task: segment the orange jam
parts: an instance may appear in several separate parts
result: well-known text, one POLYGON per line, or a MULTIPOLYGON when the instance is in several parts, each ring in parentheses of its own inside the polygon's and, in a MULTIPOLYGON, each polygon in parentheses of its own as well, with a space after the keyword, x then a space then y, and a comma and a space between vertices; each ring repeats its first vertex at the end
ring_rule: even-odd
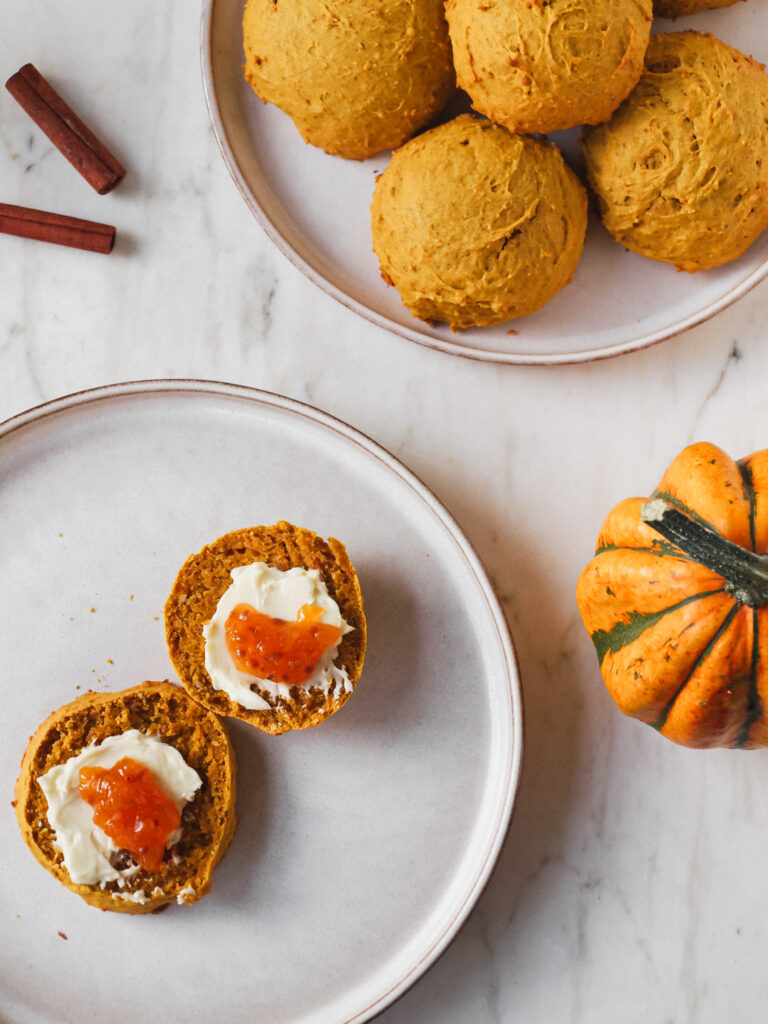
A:
POLYGON ((149 770, 134 759, 125 757, 111 768, 85 767, 80 770, 79 794, 94 810, 93 822, 119 847, 129 852, 142 869, 156 872, 162 866, 165 847, 169 834, 179 826, 181 817, 176 805, 158 786, 149 770))
POLYGON ((299 685, 310 678, 327 647, 337 643, 341 633, 340 628, 320 621, 324 609, 318 606, 306 604, 301 607, 296 622, 271 617, 258 611, 248 604, 241 603, 236 606, 227 618, 225 629, 227 647, 237 670, 259 678, 291 685, 299 685))

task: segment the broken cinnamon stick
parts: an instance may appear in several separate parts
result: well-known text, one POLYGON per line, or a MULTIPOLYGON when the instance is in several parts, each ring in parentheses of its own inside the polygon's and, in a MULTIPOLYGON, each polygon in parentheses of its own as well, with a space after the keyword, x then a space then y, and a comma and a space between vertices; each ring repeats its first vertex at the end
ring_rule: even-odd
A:
POLYGON ((50 140, 99 194, 105 194, 112 190, 125 176, 126 171, 113 155, 85 125, 33 65, 29 63, 24 66, 6 82, 6 88, 50 140))
POLYGON ((58 214, 0 203, 0 233, 3 233, 104 254, 110 253, 114 245, 116 229, 111 226, 58 214))

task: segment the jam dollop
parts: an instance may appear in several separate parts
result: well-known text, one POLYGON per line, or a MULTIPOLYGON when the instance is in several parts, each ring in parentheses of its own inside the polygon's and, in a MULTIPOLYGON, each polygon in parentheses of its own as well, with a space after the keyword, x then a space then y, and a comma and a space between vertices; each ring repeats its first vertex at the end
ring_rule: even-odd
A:
POLYGON ((242 603, 235 606, 226 621, 225 630, 227 648, 237 670, 259 678, 291 685, 300 685, 311 677, 326 648, 338 642, 341 632, 338 627, 320 621, 324 610, 317 605, 305 604, 299 610, 297 619, 293 621, 272 617, 258 611, 248 604, 242 603))
POLYGON ((181 817, 175 803, 160 789, 148 768, 131 758, 124 757, 109 769, 98 767, 85 767, 80 770, 79 794, 94 810, 93 822, 119 847, 129 852, 142 869, 154 871, 161 869, 166 842, 169 836, 180 824, 181 817))

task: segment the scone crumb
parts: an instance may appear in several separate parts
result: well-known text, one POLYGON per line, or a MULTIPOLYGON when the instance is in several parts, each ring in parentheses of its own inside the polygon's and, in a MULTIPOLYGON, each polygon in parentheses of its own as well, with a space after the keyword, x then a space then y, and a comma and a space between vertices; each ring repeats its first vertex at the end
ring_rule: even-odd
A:
POLYGON ((192 882, 196 890, 194 901, 210 887, 210 875, 229 844, 234 830, 234 758, 227 736, 218 719, 189 698, 183 689, 168 682, 149 682, 115 694, 88 692, 53 713, 38 729, 25 752, 15 793, 16 813, 23 836, 38 860, 65 886, 99 909, 132 913, 146 913, 174 901, 177 893, 192 882), (89 747, 133 728, 149 735, 156 731, 165 742, 176 748, 205 783, 183 821, 182 834, 175 849, 157 872, 145 872, 143 878, 120 885, 120 881, 91 886, 72 884, 56 847, 54 834, 45 817, 47 805, 42 789, 34 782, 50 768, 89 747))
POLYGON ((280 699, 268 710, 253 710, 244 707, 214 688, 205 668, 205 645, 203 626, 214 616, 219 601, 232 582, 231 570, 258 562, 283 572, 294 567, 318 570, 331 598, 336 602, 343 618, 353 629, 341 639, 336 660, 338 666, 344 668, 353 687, 361 675, 366 643, 366 628, 359 582, 343 544, 332 538, 325 540, 311 531, 280 521, 272 526, 259 526, 231 531, 189 557, 178 573, 165 607, 166 639, 170 656, 179 678, 192 697, 217 714, 233 716, 249 722, 264 732, 276 734, 317 725, 340 708, 350 696, 352 689, 337 694, 332 688, 326 693, 319 688, 296 688, 289 700, 280 699))

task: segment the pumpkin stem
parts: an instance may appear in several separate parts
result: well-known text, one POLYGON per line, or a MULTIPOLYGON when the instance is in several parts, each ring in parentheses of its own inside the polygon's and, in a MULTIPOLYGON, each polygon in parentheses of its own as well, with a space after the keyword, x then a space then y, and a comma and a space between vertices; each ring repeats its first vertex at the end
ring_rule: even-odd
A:
POLYGON ((741 603, 757 609, 768 602, 768 557, 745 549, 693 519, 662 499, 656 499, 643 504, 641 511, 641 519, 691 558, 725 578, 725 590, 741 603))

